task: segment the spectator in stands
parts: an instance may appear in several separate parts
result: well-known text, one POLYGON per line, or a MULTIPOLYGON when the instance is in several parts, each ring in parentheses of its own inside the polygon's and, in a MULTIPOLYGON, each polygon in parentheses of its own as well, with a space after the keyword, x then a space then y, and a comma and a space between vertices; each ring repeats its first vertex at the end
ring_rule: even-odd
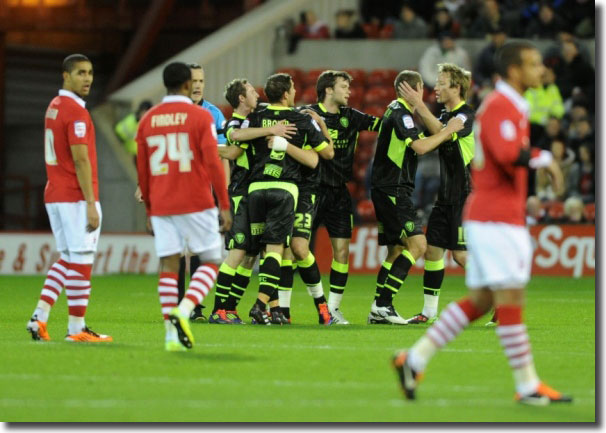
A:
MULTIPOLYGON (((460 27, 458 22, 451 16, 443 1, 441 1, 435 4, 434 13, 430 28, 430 37, 438 37, 438 35, 445 33, 449 33, 455 37, 459 37, 460 27)), ((465 68, 469 70, 466 66, 465 68)))
POLYGON ((595 2, 590 0, 575 0, 573 1, 568 1, 569 5, 566 9, 567 15, 573 24, 574 26, 574 34, 580 38, 591 38, 595 37, 595 14, 596 16, 595 2))
POLYGON ((593 66, 581 56, 577 42, 573 41, 564 41, 561 46, 561 57, 562 61, 554 66, 554 70, 556 75, 556 83, 560 90, 563 99, 566 100, 574 96, 584 96, 587 100, 592 113, 594 110, 595 72, 593 66))
POLYGON ((564 203, 564 215, 567 223, 582 223, 586 222, 584 215, 584 205, 583 201, 579 198, 574 196, 568 198, 564 203))
POLYGON ((496 71, 494 63, 494 56, 498 48, 504 45, 507 39, 507 35, 501 26, 491 27, 488 32, 491 42, 482 49, 477 58, 473 76, 476 83, 481 87, 492 87, 494 82, 496 81, 496 71))
POLYGON ((555 75, 552 69, 547 66, 544 70, 541 87, 534 88, 530 88, 524 93, 524 97, 529 104, 530 108, 529 120, 531 124, 531 132, 530 137, 531 143, 537 143, 540 138, 544 133, 544 129, 550 116, 558 118, 562 118, 564 114, 564 106, 560 92, 555 82, 555 75))
POLYGON ((424 84, 428 89, 433 89, 436 83, 438 67, 436 66, 441 63, 453 63, 467 70, 471 70, 471 64, 470 57, 466 50, 456 44, 454 37, 451 33, 446 32, 439 35, 436 42, 427 48, 420 59, 419 67, 419 71, 422 76, 424 84))
POLYGON ((569 145, 576 155, 580 158, 579 150, 582 145, 587 145, 593 148, 595 145, 595 138, 593 129, 591 123, 587 117, 584 117, 572 122, 569 128, 568 135, 569 140, 568 141, 569 145))
POLYGON ((137 131, 139 121, 144 114, 152 107, 152 103, 147 100, 143 100, 139 105, 137 109, 134 113, 131 113, 118 122, 113 129, 124 145, 126 150, 129 154, 134 156, 136 164, 137 145, 135 138, 137 131))
POLYGON ((577 191, 584 203, 591 203, 595 202, 595 172, 593 148, 587 145, 582 145, 579 149, 579 162, 577 163, 578 171, 578 178, 577 191))
POLYGON ((482 0, 480 8, 480 12, 470 26, 463 29, 464 36, 468 38, 483 38, 494 29, 501 27, 501 15, 499 5, 496 0, 482 0))
POLYGON ((395 39, 421 39, 427 37, 428 27, 425 21, 421 17, 417 15, 410 1, 405 1, 402 6, 400 13, 400 18, 396 20, 389 20, 387 21, 393 25, 393 30, 392 37, 395 39))
POLYGON ((544 150, 550 150, 551 144, 552 141, 557 138, 566 141, 565 136, 566 136, 562 127, 562 120, 559 118, 551 116, 548 119, 544 129, 543 133, 540 137, 536 142, 531 142, 533 146, 536 146, 544 150))
POLYGON ((325 22, 318 19, 316 13, 312 10, 307 10, 300 13, 300 23, 295 28, 295 33, 299 34, 302 38, 313 39, 326 39, 330 38, 330 31, 328 26, 325 22))
POLYGON ((529 226, 539 224, 544 222, 545 216, 545 211, 540 200, 537 196, 532 195, 527 198, 526 209, 526 224, 529 226))
POLYGON ((336 21, 335 38, 340 39, 362 39, 366 38, 366 34, 356 18, 356 12, 351 9, 342 9, 336 12, 336 21))
MULTIPOLYGON (((557 34, 555 43, 549 46, 545 51, 544 58, 544 62, 553 66, 554 68, 562 62, 563 62, 562 53, 562 45, 566 42, 575 42, 575 37, 569 27, 565 28, 560 30, 557 34)), ((591 55, 588 48, 584 45, 579 43, 577 46, 580 54, 585 61, 589 63, 591 62, 591 55)))
POLYGON ((575 157, 574 152, 570 151, 562 140, 556 138, 551 145, 551 151, 554 159, 558 164, 562 172, 564 182, 564 186, 561 191, 553 191, 550 180, 546 171, 542 169, 537 170, 536 175, 536 195, 543 200, 563 200, 570 196, 576 189, 576 185, 579 180, 574 178, 575 172, 573 168, 575 157))
POLYGON ((565 20, 556 14, 551 3, 547 1, 542 1, 539 8, 538 17, 532 20, 527 27, 525 34, 527 38, 550 39, 554 39, 559 31, 566 28, 567 24, 565 20))

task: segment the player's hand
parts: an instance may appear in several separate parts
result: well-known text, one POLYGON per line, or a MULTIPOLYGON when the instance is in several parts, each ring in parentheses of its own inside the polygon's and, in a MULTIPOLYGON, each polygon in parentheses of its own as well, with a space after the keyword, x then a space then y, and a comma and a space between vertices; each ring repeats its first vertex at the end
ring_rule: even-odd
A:
POLYGON ((320 116, 315 111, 308 108, 304 109, 303 109, 299 112, 310 115, 314 120, 319 123, 323 121, 322 120, 320 116))
POLYGON ((87 232, 93 232, 99 227, 100 221, 99 213, 98 213, 95 202, 87 203, 86 207, 87 217, 87 224, 86 228, 87 232))
POLYGON ((230 230, 232 226, 232 220, 231 211, 229 210, 221 210, 220 213, 220 232, 222 233, 226 232, 230 230))
POLYGON ((463 129, 464 123, 461 119, 457 117, 452 117, 448 122, 446 128, 451 133, 455 133, 463 129))
POLYGON ((544 167, 548 173, 550 177, 552 186, 554 191, 557 196, 562 196, 564 192, 564 181, 562 172, 558 164, 554 158, 548 167, 544 167))
POLYGON ((408 84, 408 83, 404 81, 399 84, 398 89, 403 96, 406 101, 411 103, 415 107, 420 107, 423 103, 423 88, 421 83, 417 83, 417 88, 415 89, 408 84))
POLYGON ((293 124, 287 124, 282 121, 274 125, 270 128, 272 135, 279 136, 286 138, 291 138, 297 134, 297 127, 293 124))
POLYGON ((137 185, 136 192, 135 190, 134 196, 138 203, 143 203, 142 194, 142 193, 141 189, 139 185, 137 185))

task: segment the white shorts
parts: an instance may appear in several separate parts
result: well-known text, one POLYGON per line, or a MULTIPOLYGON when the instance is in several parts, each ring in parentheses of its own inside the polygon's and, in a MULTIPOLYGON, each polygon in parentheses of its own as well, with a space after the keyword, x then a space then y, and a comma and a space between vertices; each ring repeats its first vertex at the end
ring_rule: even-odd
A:
POLYGON ((85 229, 88 223, 86 211, 86 201, 79 201, 77 202, 69 202, 49 203, 45 204, 51 227, 56 243, 57 250, 60 252, 81 253, 92 253, 96 252, 100 233, 102 216, 100 203, 96 201, 96 207, 99 214, 100 222, 99 227, 91 233, 85 229))
POLYGON ((524 288, 530 279, 532 260, 532 245, 530 236, 526 227, 502 223, 467 221, 464 226, 467 243, 468 256, 466 270, 466 285, 471 289, 477 289, 487 287, 493 290, 505 288, 524 288))
POLYGON ((220 261, 222 245, 221 237, 219 232, 218 211, 216 207, 199 212, 178 215, 154 216, 150 218, 155 240, 155 247, 158 257, 166 257, 184 252, 185 248, 193 254, 203 255, 206 261, 220 261))

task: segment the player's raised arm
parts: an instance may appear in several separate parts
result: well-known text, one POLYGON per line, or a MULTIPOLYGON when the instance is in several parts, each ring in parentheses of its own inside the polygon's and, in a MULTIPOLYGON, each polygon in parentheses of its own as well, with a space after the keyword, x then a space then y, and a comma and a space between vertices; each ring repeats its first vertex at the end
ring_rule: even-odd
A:
POLYGON ((436 134, 432 135, 429 137, 419 138, 413 141, 410 145, 411 147, 417 154, 422 155, 431 152, 443 142, 449 140, 453 134, 463 129, 463 121, 459 118, 456 117, 449 120, 448 124, 436 134))
POLYGON ((312 124, 315 128, 317 126, 326 140, 322 141, 319 145, 315 146, 314 149, 319 155, 323 159, 329 160, 333 159, 335 154, 334 151, 333 141, 327 126, 323 119, 314 111, 310 109, 305 109, 300 112, 310 115, 312 118, 312 124))
POLYGON ((287 142, 285 138, 272 136, 268 143, 268 147, 277 151, 284 151, 290 156, 298 162, 312 169, 316 167, 319 161, 318 153, 312 149, 302 149, 287 142))
POLYGON ((286 138, 291 138, 296 134, 297 130, 296 126, 293 124, 288 124, 281 122, 270 127, 260 128, 240 128, 228 129, 227 133, 229 141, 246 141, 255 139, 260 137, 271 136, 280 136, 286 138))
POLYGON ((423 101, 423 85, 419 82, 414 90, 406 81, 402 81, 398 86, 398 90, 406 101, 410 102, 431 134, 436 134, 441 130, 443 126, 440 121, 436 118, 423 101))

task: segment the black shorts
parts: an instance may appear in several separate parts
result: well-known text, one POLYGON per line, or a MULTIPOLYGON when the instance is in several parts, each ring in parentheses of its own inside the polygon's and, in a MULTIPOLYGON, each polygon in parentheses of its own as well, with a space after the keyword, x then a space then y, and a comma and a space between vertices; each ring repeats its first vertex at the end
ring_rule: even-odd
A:
POLYGON ((371 199, 373 203, 378 223, 378 241, 379 245, 403 245, 401 238, 414 236, 423 234, 422 225, 420 219, 418 218, 411 199, 411 193, 402 188, 394 189, 394 193, 389 193, 384 190, 375 188, 371 190, 371 199))
POLYGON ((255 182, 249 186, 248 204, 251 238, 251 245, 250 252, 256 254, 260 252, 265 245, 270 244, 289 246, 294 222, 298 191, 295 184, 283 182, 255 182))
POLYGON ((348 189, 345 185, 335 187, 333 186, 322 185, 318 192, 316 215, 313 222, 314 231, 322 224, 325 226, 331 238, 342 238, 351 239, 352 235, 353 221, 352 199, 348 189))
POLYGON ((315 189, 300 188, 299 193, 296 210, 292 236, 297 237, 304 238, 308 240, 311 238, 312 230, 312 226, 316 216, 317 202, 317 190, 315 189))
POLYGON ((433 208, 429 217, 426 234, 428 245, 434 246, 453 251, 456 250, 466 250, 466 242, 464 230, 462 226, 462 217, 463 205, 444 205, 436 204, 433 208))
POLYGON ((230 193, 230 209, 233 221, 231 229, 225 235, 225 248, 229 250, 234 249, 249 250, 251 246, 250 225, 248 213, 248 196, 246 191, 242 192, 236 193, 230 193))

